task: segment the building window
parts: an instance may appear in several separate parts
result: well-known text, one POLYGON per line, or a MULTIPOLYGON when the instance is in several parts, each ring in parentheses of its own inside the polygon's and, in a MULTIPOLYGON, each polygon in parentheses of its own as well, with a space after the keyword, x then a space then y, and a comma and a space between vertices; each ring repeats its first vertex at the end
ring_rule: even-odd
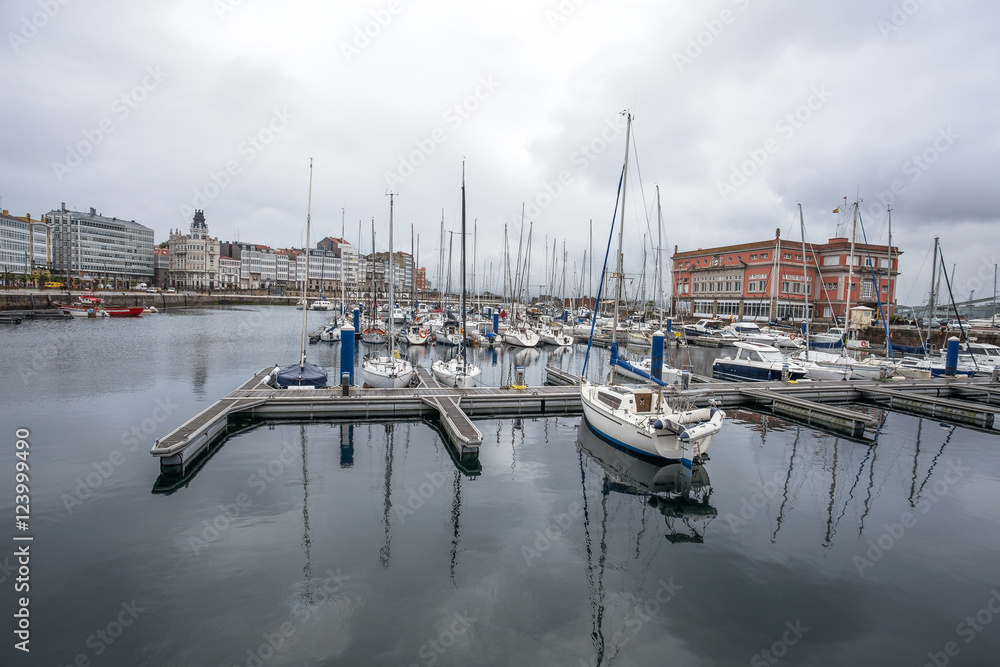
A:
POLYGON ((767 259, 768 255, 767 253, 760 253, 760 259, 767 259))
POLYGON ((751 254, 749 257, 750 261, 755 260, 758 258, 757 254, 751 254))
POLYGON ((793 253, 784 253, 783 256, 784 259, 791 260, 793 255, 791 254, 793 253))

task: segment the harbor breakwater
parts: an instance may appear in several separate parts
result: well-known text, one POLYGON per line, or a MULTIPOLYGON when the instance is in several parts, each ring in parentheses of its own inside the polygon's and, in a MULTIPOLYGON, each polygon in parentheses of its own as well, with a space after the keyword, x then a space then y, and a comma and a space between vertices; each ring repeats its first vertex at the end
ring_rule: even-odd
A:
MULTIPOLYGON (((107 306, 112 307, 154 306, 160 310, 197 306, 228 305, 294 305, 299 297, 215 293, 211 294, 152 293, 138 292, 98 292, 98 296, 104 299, 107 306)), ((52 309, 56 303, 74 303, 81 292, 68 293, 64 291, 34 292, 13 291, 0 294, 0 311, 25 311, 52 309)))

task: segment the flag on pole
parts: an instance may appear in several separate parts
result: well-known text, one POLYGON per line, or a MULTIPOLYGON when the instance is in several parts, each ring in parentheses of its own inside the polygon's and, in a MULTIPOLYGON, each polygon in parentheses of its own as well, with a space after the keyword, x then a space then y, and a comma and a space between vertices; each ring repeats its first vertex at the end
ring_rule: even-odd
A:
POLYGON ((833 209, 832 213, 839 213, 839 207, 834 209, 833 209))

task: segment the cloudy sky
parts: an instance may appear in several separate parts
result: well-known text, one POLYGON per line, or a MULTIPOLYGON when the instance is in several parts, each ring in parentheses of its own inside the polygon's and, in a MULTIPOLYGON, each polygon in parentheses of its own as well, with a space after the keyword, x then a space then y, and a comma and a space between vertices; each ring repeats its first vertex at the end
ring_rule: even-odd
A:
POLYGON ((459 230, 462 160, 466 161, 469 222, 478 221, 478 275, 499 271, 505 224, 516 252, 523 204, 533 228, 532 289, 545 282, 545 257, 565 242, 570 274, 581 280, 591 221, 599 261, 607 242, 625 146, 623 109, 634 115, 624 252, 631 271, 641 269, 643 234, 656 236, 655 189, 659 185, 666 247, 686 250, 774 237, 799 239, 797 202, 803 205, 808 241, 825 241, 846 221, 831 210, 858 199, 869 242, 886 242, 886 202, 892 205, 893 240, 903 252, 900 301, 914 304, 926 298, 932 237, 940 235, 946 263, 957 264, 956 296, 991 294, 1000 238, 997 175, 1000 171, 1000 38, 1000 5, 991 0, 890 0, 801 3, 725 0, 708 3, 575 0, 483 2, 404 0, 341 3, 192 0, 135 3, 107 0, 8 0, 0 5, 3 150, 0 154, 1 205, 15 214, 40 215, 60 205, 136 220, 154 229, 159 242, 175 227, 187 228, 195 208, 204 209, 212 235, 284 247, 303 244, 310 158, 315 162, 312 208, 313 237, 345 234, 368 251, 374 217, 378 249, 387 248, 388 190, 396 192, 396 248, 409 250, 411 224, 420 238, 419 261, 436 278, 442 209, 446 230, 459 230))

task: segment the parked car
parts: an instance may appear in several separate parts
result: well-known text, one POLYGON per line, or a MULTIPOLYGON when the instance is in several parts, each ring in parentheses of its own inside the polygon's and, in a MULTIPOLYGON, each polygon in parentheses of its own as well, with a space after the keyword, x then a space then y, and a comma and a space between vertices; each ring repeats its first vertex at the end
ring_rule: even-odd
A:
POLYGON ((176 289, 172 287, 167 289, 167 293, 176 293, 176 289))
POLYGON ((149 293, 158 293, 158 289, 156 288, 151 287, 151 288, 146 289, 146 292, 149 293))

